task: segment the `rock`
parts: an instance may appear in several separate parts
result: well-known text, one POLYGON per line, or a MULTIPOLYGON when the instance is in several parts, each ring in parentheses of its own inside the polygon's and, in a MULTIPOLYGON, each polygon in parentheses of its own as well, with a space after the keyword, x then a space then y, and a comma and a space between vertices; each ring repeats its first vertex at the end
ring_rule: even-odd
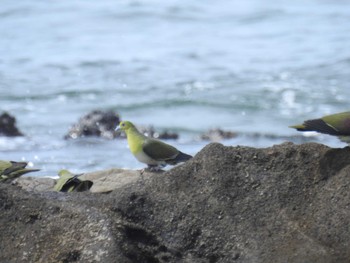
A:
MULTIPOLYGON (((120 122, 119 115, 111 111, 105 111, 95 110, 80 118, 78 122, 71 127, 69 131, 64 137, 66 139, 75 139, 80 137, 93 136, 101 137, 109 139, 118 138, 126 138, 125 134, 114 130, 120 122)), ((178 139, 178 134, 166 131, 162 132, 156 132, 152 126, 145 127, 143 126, 137 128, 144 134, 151 137, 161 139, 178 139)))
POLYGON ((161 139, 167 139, 165 140, 170 139, 175 140, 179 138, 179 135, 176 133, 174 132, 164 131, 160 133, 158 133, 158 132, 153 135, 154 138, 161 139))
POLYGON ((0 136, 7 136, 11 137, 18 136, 23 136, 23 133, 19 131, 19 130, 16 126, 16 121, 15 117, 12 116, 6 112, 5 112, 0 115, 0 136))
POLYGON ((206 132, 199 136, 199 140, 209 141, 214 142, 219 142, 223 140, 226 140, 238 137, 243 137, 248 138, 253 140, 266 139, 285 141, 291 141, 297 143, 303 143, 310 142, 314 141, 318 139, 317 136, 310 136, 308 137, 304 135, 295 135, 289 136, 272 134, 260 133, 254 133, 227 131, 218 128, 216 129, 212 129, 206 132))
POLYGON ((137 129, 146 136, 158 139, 162 139, 166 140, 168 139, 172 139, 174 140, 179 138, 179 136, 177 133, 173 132, 165 131, 161 132, 157 132, 154 128, 153 126, 138 126, 137 129))
POLYGON ((37 177, 23 176, 18 178, 14 180, 13 184, 19 186, 19 187, 28 191, 42 192, 45 191, 52 191, 56 181, 55 179, 46 177, 37 177))
POLYGON ((230 131, 226 131, 219 129, 212 129, 207 132, 201 135, 200 138, 202 140, 206 140, 216 142, 218 142, 222 140, 234 138, 238 136, 238 134, 234 132, 230 131))
POLYGON ((119 116, 115 112, 111 111, 104 111, 96 110, 91 112, 79 119, 78 123, 74 124, 70 129, 67 135, 65 135, 65 139, 75 139, 80 137, 93 136, 101 137, 109 139, 112 139, 118 136, 118 133, 114 131, 120 121, 119 116))
MULTIPOLYGON (((80 175, 79 179, 83 181, 88 180, 94 182, 89 192, 97 193, 101 193, 108 192, 122 188, 126 185, 141 179, 142 180, 149 180, 146 178, 151 177, 153 173, 149 172, 145 172, 141 174, 141 171, 137 170, 132 170, 124 169, 115 168, 106 170, 87 173, 80 175)), ((34 177, 24 176, 16 179, 13 184, 25 190, 30 191, 42 192, 49 191, 54 191, 54 185, 56 184, 56 180, 52 178, 44 177, 34 177)))
POLYGON ((83 180, 89 180, 93 182, 93 184, 89 191, 93 192, 109 192, 113 190, 117 190, 123 187, 128 184, 136 181, 141 178, 141 172, 136 170, 114 169, 110 169, 110 170, 94 172, 90 173, 83 174, 83 175, 79 177, 83 180))
MULTIPOLYGON (((0 262, 161 262, 215 263, 222 262, 348 262, 350 255, 350 180, 350 148, 332 149, 323 145, 312 143, 297 145, 287 143, 263 149, 244 147, 226 147, 217 143, 211 143, 189 161, 162 174, 131 175, 132 179, 121 184, 118 189, 105 194, 89 193, 68 193, 26 191, 16 186, 0 183, 0 262)), ((109 170, 110 176, 118 176, 119 170, 109 170)))

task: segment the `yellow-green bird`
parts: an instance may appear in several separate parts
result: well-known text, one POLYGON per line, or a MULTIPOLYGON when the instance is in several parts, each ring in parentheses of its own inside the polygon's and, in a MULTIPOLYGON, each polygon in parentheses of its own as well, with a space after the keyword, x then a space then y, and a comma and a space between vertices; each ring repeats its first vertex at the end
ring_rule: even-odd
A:
POLYGON ((156 170, 167 165, 167 164, 174 165, 181 162, 185 162, 193 157, 180 151, 174 147, 159 140, 152 138, 146 136, 139 132, 135 126, 129 121, 122 121, 117 128, 125 132, 127 137, 128 144, 131 152, 136 158, 140 162, 147 164, 150 170, 156 170))
POLYGON ((302 124, 290 126, 289 127, 297 129, 299 131, 314 131, 325 134, 336 136, 342 141, 350 144, 350 110, 349 112, 345 112, 329 115, 316 119, 307 120, 302 124))
POLYGON ((65 170, 60 170, 58 174, 59 175, 59 179, 57 180, 55 185, 54 188, 55 191, 66 192, 80 192, 89 190, 93 184, 94 183, 88 180, 80 180, 78 177, 83 174, 74 174, 69 171, 64 169, 65 170))
POLYGON ((28 165, 26 164, 28 163, 24 162, 6 161, 0 160, 0 182, 10 182, 16 178, 20 177, 22 175, 30 172, 39 171, 39 169, 30 169, 24 168, 28 165))

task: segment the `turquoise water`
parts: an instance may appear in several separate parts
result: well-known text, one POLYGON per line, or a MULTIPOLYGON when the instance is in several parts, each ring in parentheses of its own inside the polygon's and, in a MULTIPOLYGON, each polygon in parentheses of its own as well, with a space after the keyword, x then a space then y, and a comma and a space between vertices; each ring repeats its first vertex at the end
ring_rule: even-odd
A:
MULTIPOLYGON (((129 153, 125 141, 93 138, 65 141, 63 136, 78 118, 94 109, 115 110, 124 118, 141 125, 154 125, 156 129, 176 131, 180 133, 180 140, 168 142, 193 155, 209 142, 196 139, 200 134, 214 127, 239 132, 242 136, 222 142, 227 145, 242 145, 265 147, 292 139, 297 133, 286 126, 327 114, 349 110, 350 84, 350 5, 345 1, 266 1, 262 0, 234 1, 225 0, 217 1, 114 1, 110 0, 90 1, 16 1, 4 0, 0 8, 0 111, 7 111, 16 116, 19 128, 28 136, 21 138, 0 138, 0 159, 25 160, 42 169, 37 175, 55 175, 58 169, 67 168, 77 172, 91 171, 114 167, 143 168, 129 153)), ((345 146, 333 137, 319 136, 313 140, 335 147, 345 146)))

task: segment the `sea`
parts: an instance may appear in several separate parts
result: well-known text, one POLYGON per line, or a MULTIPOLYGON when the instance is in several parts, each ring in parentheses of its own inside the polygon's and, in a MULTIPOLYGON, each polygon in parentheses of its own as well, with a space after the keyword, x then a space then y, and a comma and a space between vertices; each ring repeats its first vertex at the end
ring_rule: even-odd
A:
POLYGON ((136 169, 145 168, 129 152, 126 140, 88 137, 65 141, 64 136, 79 118, 93 110, 113 110, 123 118, 142 126, 152 125, 157 131, 171 131, 179 134, 179 139, 166 141, 182 151, 194 155, 212 141, 199 139, 201 135, 211 129, 219 129, 236 132, 238 137, 218 141, 227 146, 267 147, 289 141, 296 143, 313 141, 333 147, 344 147, 347 145, 328 135, 302 134, 287 126, 334 113, 350 110, 350 1, 342 0, 219 0, 215 1, 203 0, 101 0, 97 1, 77 0, 68 1, 56 0, 47 1, 33 0, 1 0, 0 12, 0 113, 5 111, 16 117, 19 129, 24 133, 24 137, 0 137, 0 160, 25 161, 42 171, 30 175, 55 177, 60 169, 68 169, 76 174, 118 167, 136 169))

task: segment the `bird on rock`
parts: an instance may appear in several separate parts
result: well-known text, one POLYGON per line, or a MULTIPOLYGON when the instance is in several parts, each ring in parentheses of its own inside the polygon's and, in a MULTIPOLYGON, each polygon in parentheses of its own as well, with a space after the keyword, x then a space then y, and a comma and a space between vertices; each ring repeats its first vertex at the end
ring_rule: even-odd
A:
POLYGON ((77 178, 83 174, 73 174, 68 170, 63 169, 65 170, 60 170, 58 174, 59 175, 59 179, 57 180, 55 185, 54 188, 55 191, 66 192, 80 192, 89 190, 92 186, 93 184, 94 183, 88 180, 82 180, 77 178))
POLYGON ((146 136, 139 132, 135 126, 129 121, 122 121, 116 129, 119 129, 125 132, 130 150, 137 160, 148 165, 148 169, 152 171, 158 170, 162 167, 166 166, 167 164, 174 165, 181 162, 185 162, 193 157, 180 151, 174 147, 159 140, 152 138, 146 136))
POLYGON ((342 141, 350 144, 350 110, 349 112, 345 112, 329 115, 316 119, 307 120, 302 124, 297 125, 289 126, 290 128, 294 128, 299 131, 314 131, 325 134, 336 136, 342 141))
POLYGON ((24 168, 28 165, 26 164, 28 163, 24 162, 6 161, 0 160, 0 182, 10 182, 16 178, 21 176, 22 175, 30 172, 39 171, 39 169, 30 169, 24 168))

